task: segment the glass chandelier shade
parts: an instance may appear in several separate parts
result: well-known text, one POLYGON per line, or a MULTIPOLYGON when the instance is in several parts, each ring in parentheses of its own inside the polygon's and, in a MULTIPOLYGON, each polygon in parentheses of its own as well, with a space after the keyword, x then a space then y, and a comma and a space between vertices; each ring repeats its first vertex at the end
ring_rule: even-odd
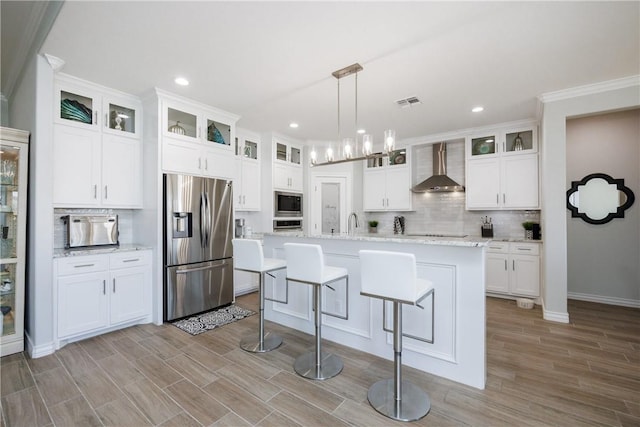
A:
POLYGON ((386 153, 389 153, 395 149, 395 143, 396 135, 395 130, 388 129, 390 130, 384 130, 384 149, 386 153))
POLYGON ((362 154, 365 156, 370 156, 373 152, 373 136, 369 134, 365 134, 364 136, 363 134, 362 150, 362 154))

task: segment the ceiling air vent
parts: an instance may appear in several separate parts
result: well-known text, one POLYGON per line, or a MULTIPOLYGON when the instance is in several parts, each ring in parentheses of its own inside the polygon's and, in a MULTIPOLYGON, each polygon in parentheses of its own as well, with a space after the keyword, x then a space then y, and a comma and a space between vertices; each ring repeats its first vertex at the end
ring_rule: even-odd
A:
POLYGON ((421 101, 416 97, 414 96, 402 99, 396 101, 396 104, 402 108, 412 107, 413 106, 421 104, 421 101))

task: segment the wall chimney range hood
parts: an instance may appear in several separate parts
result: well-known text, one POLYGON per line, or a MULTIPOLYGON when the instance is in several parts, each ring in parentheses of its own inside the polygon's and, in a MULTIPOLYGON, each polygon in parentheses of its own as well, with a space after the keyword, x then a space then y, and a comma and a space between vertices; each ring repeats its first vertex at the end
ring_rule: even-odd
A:
POLYGON ((452 179, 446 175, 446 166, 447 162, 446 155, 446 144, 444 143, 439 143, 433 144, 433 175, 415 186, 410 190, 416 193, 433 192, 449 192, 464 191, 464 187, 460 185, 452 179))

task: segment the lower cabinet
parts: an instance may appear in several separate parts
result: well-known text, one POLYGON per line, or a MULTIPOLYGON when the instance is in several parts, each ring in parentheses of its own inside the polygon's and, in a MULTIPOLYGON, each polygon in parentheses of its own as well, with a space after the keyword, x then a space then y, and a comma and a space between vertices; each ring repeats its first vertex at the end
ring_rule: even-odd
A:
POLYGON ((540 297, 540 259, 539 255, 540 243, 491 242, 487 248, 486 261, 486 289, 487 293, 518 297, 522 296, 533 297, 540 297))
POLYGON ((127 326, 138 321, 150 321, 151 309, 151 251, 142 250, 96 255, 78 256, 56 259, 57 313, 57 339, 64 339, 91 334, 95 335, 103 331, 114 329, 117 325, 127 326))

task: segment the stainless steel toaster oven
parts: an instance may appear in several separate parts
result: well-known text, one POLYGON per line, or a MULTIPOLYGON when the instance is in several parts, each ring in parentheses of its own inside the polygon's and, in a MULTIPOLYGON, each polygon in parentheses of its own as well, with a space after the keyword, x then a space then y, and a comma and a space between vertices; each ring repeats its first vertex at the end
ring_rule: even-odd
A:
POLYGON ((75 214, 63 216, 62 219, 65 224, 65 248, 69 249, 74 248, 81 248, 101 246, 115 246, 119 245, 118 215, 79 215, 75 214))

